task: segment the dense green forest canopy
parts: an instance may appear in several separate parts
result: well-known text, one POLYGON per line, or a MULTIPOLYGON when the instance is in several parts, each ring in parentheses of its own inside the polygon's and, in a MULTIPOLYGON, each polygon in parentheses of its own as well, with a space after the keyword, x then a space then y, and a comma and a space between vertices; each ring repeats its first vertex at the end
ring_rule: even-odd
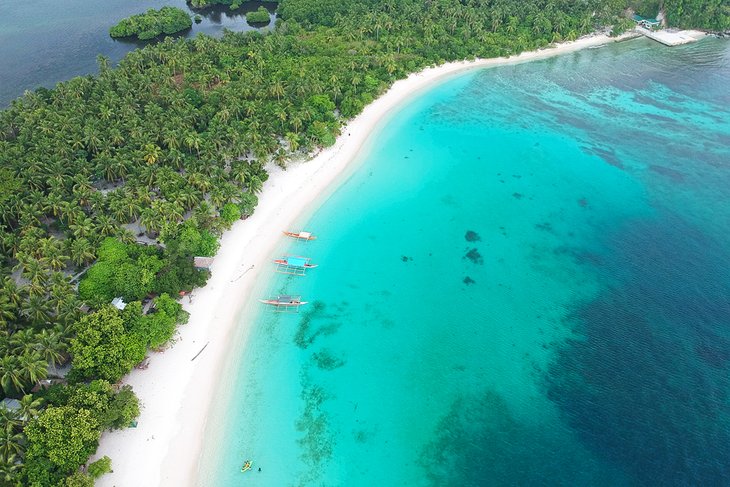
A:
POLYGON ((514 54, 556 41, 573 39, 607 25, 626 28, 625 0, 284 0, 280 5, 278 26, 271 34, 228 32, 221 38, 168 39, 128 54, 114 70, 105 58, 99 58, 99 75, 80 77, 29 93, 0 113, 0 347, 0 386, 3 397, 20 400, 20 412, 0 408, 0 426, 5 433, 0 454, 0 485, 88 485, 91 477, 77 470, 94 450, 102 429, 126 426, 137 413, 133 392, 108 386, 142 360, 149 348, 163 347, 185 315, 173 297, 205 283, 207 273, 193 267, 193 257, 215 254, 218 236, 238 219, 252 214, 270 161, 281 165, 333 144, 344 121, 354 116, 396 80, 426 66, 446 61, 514 54), (39 381, 51 377, 56 385, 46 391, 38 388, 39 381), (123 311, 110 306, 111 298, 122 298, 127 304, 123 311))
POLYGON ((145 13, 131 16, 122 20, 110 29, 110 35, 115 38, 135 36, 141 40, 147 40, 152 39, 162 34, 173 34, 189 28, 193 25, 190 15, 180 8, 165 6, 159 10, 149 9, 145 13))
POLYGON ((684 28, 696 28, 720 31, 730 31, 730 1, 726 0, 664 0, 663 5, 668 23, 673 26, 684 28))
POLYGON ((629 7, 641 16, 652 18, 657 16, 660 11, 664 13, 669 26, 689 29, 693 28, 718 31, 730 30, 730 2, 726 0, 635 0, 629 2, 629 7))

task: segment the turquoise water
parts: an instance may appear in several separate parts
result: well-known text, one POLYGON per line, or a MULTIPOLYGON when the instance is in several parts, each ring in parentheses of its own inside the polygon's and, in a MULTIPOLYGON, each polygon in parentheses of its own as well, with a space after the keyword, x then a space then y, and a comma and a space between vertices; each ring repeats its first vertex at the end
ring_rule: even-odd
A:
POLYGON ((318 486, 649 485, 721 485, 730 483, 730 246, 726 245, 730 224, 730 43, 712 39, 671 50, 641 39, 542 61, 463 74, 412 100, 375 133, 359 169, 300 224, 321 238, 309 243, 282 242, 280 252, 308 255, 321 266, 303 277, 273 275, 258 293, 299 293, 312 302, 296 316, 257 312, 252 334, 231 356, 204 448, 200 485, 318 486), (238 471, 246 458, 254 459, 254 471, 243 474, 238 471))

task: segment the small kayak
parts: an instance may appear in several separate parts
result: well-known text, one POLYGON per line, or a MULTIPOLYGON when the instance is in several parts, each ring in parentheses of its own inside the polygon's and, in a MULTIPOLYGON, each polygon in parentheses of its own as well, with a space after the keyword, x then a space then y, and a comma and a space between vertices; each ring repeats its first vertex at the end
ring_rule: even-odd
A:
POLYGON ((252 461, 248 460, 247 459, 241 469, 242 474, 243 473, 247 471, 251 470, 252 466, 252 461))

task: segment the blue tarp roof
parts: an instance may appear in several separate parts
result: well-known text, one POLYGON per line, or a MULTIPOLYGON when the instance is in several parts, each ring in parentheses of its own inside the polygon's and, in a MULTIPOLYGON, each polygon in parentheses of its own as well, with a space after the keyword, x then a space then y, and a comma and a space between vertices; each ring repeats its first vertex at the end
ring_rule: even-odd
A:
POLYGON ((645 21, 652 24, 657 24, 660 22, 655 18, 645 18, 635 14, 634 13, 633 18, 636 22, 643 21, 645 21))
POLYGON ((298 267, 304 267, 307 262, 307 259, 303 258, 295 257, 290 257, 286 259, 289 266, 298 267))

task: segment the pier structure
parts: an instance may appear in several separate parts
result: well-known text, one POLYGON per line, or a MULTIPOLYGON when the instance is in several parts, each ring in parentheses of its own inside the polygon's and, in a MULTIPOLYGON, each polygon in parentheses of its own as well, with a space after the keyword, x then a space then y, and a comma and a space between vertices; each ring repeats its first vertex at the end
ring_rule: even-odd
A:
POLYGON ((693 30, 680 30, 672 29, 650 30, 641 26, 637 25, 636 31, 651 39, 667 46, 676 46, 691 43, 703 38, 706 34, 702 32, 693 30))

